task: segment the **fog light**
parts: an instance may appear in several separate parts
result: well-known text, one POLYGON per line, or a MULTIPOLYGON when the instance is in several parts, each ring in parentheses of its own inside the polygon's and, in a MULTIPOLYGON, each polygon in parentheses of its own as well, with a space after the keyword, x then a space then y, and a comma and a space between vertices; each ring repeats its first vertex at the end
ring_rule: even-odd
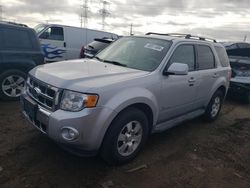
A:
POLYGON ((77 139, 79 135, 79 133, 76 129, 69 127, 63 127, 61 130, 61 132, 62 138, 68 141, 71 141, 77 139))

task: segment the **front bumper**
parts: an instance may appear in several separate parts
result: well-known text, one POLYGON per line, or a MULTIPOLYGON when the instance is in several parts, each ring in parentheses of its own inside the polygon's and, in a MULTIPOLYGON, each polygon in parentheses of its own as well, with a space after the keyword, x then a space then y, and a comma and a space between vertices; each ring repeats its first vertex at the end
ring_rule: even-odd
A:
POLYGON ((88 109, 84 109, 79 112, 70 112, 61 110, 57 110, 54 112, 49 111, 38 104, 29 96, 24 92, 21 97, 21 101, 22 111, 27 120, 35 127, 39 130, 44 134, 45 134, 56 142, 60 144, 65 149, 75 154, 86 155, 95 155, 98 151, 100 147, 106 131, 109 125, 110 124, 106 123, 112 121, 108 119, 113 112, 111 109, 102 107, 88 109), (75 129, 79 132, 79 136, 74 140, 70 141, 63 138, 61 132, 64 127, 70 127, 75 129), (34 117, 30 115, 30 112, 26 112, 27 110, 24 106, 27 100, 37 106, 37 109, 34 115, 34 117))

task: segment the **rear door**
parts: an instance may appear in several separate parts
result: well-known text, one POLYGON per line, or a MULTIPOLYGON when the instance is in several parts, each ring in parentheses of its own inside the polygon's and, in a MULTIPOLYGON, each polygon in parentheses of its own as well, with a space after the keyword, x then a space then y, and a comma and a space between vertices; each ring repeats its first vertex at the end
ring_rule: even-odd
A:
POLYGON ((211 90, 213 87, 219 76, 220 76, 218 71, 217 70, 217 65, 216 63, 214 54, 210 46, 201 44, 203 45, 196 45, 197 59, 197 69, 199 70, 200 74, 200 79, 201 83, 197 92, 197 100, 199 101, 199 105, 202 106, 206 104, 209 99, 211 94, 211 90))
POLYGON ((66 60, 66 52, 67 52, 66 48, 66 44, 64 34, 64 27, 52 26, 48 28, 42 33, 41 33, 39 37, 45 58, 45 61, 50 62, 66 60))

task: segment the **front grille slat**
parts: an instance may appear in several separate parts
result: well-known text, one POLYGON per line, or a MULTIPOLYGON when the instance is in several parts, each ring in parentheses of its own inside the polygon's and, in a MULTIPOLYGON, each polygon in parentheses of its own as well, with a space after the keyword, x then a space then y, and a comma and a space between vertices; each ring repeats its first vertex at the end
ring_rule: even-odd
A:
POLYGON ((27 81, 27 91, 29 95, 41 105, 48 109, 53 111, 55 110, 56 102, 57 95, 59 94, 59 90, 58 89, 43 82, 31 77, 29 77, 27 81))

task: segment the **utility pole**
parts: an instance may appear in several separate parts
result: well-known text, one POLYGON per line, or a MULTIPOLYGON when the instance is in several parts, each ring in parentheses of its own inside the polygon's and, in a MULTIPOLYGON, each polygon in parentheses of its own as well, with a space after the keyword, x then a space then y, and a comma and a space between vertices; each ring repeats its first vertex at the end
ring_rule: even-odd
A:
POLYGON ((134 35, 133 34, 133 23, 131 23, 130 28, 130 36, 134 35))
POLYGON ((105 21, 106 17, 110 15, 110 13, 107 9, 107 5, 111 4, 110 3, 104 0, 102 1, 102 5, 103 3, 102 9, 99 10, 100 13, 102 17, 102 30, 106 29, 105 28, 105 21))
POLYGON ((81 27, 85 26, 83 27, 86 28, 88 23, 88 0, 83 0, 82 4, 83 3, 81 7, 81 17, 80 15, 81 19, 80 17, 81 27))
POLYGON ((3 7, 4 6, 0 5, 0 21, 3 21, 3 7))

